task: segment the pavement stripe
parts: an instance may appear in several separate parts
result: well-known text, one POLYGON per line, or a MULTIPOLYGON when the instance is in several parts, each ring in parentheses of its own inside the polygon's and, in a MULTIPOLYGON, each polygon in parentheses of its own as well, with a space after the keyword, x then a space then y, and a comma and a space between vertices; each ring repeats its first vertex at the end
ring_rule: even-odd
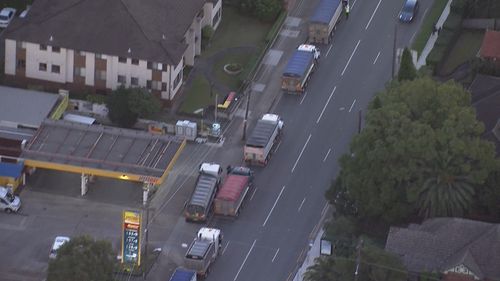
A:
POLYGON ((285 186, 283 186, 275 202, 267 216, 265 221, 264 222, 262 226, 264 227, 266 224, 275 207, 283 192, 285 188, 285 186))
POLYGON ((319 116, 317 120, 316 124, 318 124, 324 112, 330 101, 330 100, 335 92, 336 90, 336 86, 335 86, 330 95, 319 116))
POLYGON ((372 15, 365 28, 365 30, 367 30, 374 16, 377 11, 382 0, 379 0, 379 1, 372 15))
POLYGON ((255 245, 256 241, 255 239, 249 251, 246 256, 237 273, 233 280, 233 281, 237 280, 238 277, 243 267, 247 260, 255 245))
POLYGON ((350 57, 343 70, 341 74, 341 76, 343 76, 350 62, 358 47, 361 41, 362 40, 359 40, 356 45, 350 57))
POLYGON ((310 134, 300 153, 291 171, 291 173, 293 173, 295 168, 299 161, 309 141, 311 137, 311 134, 310 134))

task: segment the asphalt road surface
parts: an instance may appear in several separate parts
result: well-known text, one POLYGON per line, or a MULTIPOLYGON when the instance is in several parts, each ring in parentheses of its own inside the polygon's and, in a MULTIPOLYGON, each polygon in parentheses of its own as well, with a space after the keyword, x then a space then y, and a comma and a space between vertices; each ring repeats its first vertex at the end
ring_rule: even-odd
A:
POLYGON ((224 230, 225 238, 222 255, 216 262, 207 280, 262 281, 291 280, 301 255, 309 242, 311 232, 317 223, 326 205, 324 193, 339 170, 338 158, 348 151, 348 145, 353 135, 358 132, 360 111, 363 113, 375 92, 383 89, 386 82, 391 78, 393 56, 394 36, 397 32, 396 47, 406 47, 414 37, 422 18, 433 1, 422 1, 418 18, 411 24, 401 25, 396 19, 403 1, 386 0, 382 1, 357 0, 351 3, 352 9, 348 20, 343 18, 336 31, 332 45, 322 46, 322 56, 319 67, 311 80, 305 96, 282 95, 274 111, 284 117, 286 124, 283 139, 268 166, 257 170, 255 182, 256 190, 251 196, 239 218, 234 221, 217 219, 211 224, 224 230))

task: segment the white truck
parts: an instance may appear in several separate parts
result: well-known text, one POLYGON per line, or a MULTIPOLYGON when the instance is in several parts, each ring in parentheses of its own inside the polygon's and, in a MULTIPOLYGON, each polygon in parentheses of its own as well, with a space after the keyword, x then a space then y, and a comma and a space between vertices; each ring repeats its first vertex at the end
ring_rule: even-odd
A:
POLYGON ((221 230, 214 228, 202 227, 197 234, 187 251, 185 257, 185 268, 196 271, 199 276, 204 277, 209 273, 212 264, 218 256, 221 250, 223 236, 221 230))
POLYGON ((273 114, 264 114, 262 118, 258 120, 256 125, 246 143, 244 147, 244 159, 248 164, 267 165, 268 162, 272 153, 272 149, 278 140, 284 126, 284 123, 279 115, 273 114))
POLYGON ((308 44, 301 44, 297 49, 289 60, 285 69, 282 75, 282 82, 281 89, 287 93, 294 94, 300 94, 304 92, 307 86, 308 82, 318 63, 320 56, 320 49, 314 45, 308 44))
POLYGON ((341 5, 341 0, 321 0, 317 6, 315 11, 309 20, 309 42, 316 44, 329 44, 333 36, 333 32, 339 19, 343 9, 343 5, 341 5))

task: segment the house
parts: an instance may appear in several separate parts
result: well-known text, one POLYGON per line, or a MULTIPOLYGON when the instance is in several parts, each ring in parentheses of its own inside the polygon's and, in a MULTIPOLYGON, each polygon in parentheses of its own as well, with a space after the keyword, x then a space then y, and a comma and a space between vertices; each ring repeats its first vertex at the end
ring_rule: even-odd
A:
POLYGON ((481 58, 495 62, 499 67, 500 65, 500 31, 488 30, 486 30, 480 50, 480 56, 481 58))
POLYGON ((389 252, 399 255, 406 268, 412 273, 437 272, 444 274, 444 280, 500 280, 500 224, 495 224, 458 218, 433 218, 425 221, 421 224, 411 224, 407 228, 391 227, 387 239, 385 249, 389 252))
POLYGON ((222 0, 151 0, 145 1, 129 0, 36 0, 25 18, 16 18, 5 31, 5 66, 6 82, 13 85, 40 87, 46 90, 64 89, 83 92, 106 93, 122 85, 129 87, 145 87, 166 102, 174 99, 178 93, 183 80, 183 68, 187 65, 193 65, 195 56, 201 54, 201 33, 203 27, 210 26, 216 29, 220 23, 222 10, 222 0))

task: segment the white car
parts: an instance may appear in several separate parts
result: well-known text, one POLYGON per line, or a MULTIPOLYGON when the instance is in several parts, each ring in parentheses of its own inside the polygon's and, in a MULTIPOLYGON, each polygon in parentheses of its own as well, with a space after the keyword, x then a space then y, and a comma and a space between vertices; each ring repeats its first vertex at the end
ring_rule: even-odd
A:
POLYGON ((65 236, 57 236, 55 239, 49 254, 49 259, 55 259, 57 256, 57 250, 64 244, 70 241, 70 238, 65 236))
POLYGON ((3 8, 0 12, 0 28, 6 28, 10 23, 14 17, 16 13, 16 9, 12 8, 3 8))

